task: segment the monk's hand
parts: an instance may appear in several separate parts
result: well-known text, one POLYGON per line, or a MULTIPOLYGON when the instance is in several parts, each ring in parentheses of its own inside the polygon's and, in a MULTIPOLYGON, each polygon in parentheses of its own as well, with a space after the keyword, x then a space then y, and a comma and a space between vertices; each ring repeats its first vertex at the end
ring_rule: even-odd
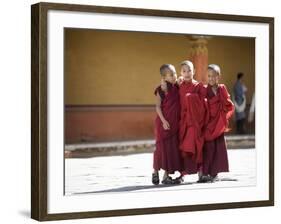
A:
POLYGON ((161 84, 160 82, 161 90, 165 92, 167 91, 167 84, 165 80, 163 79, 161 79, 161 84))
POLYGON ((179 76, 177 80, 177 84, 179 85, 182 84, 182 83, 184 80, 183 76, 179 76))
POLYGON ((164 130, 169 130, 170 129, 170 125, 169 125, 168 121, 165 120, 162 122, 164 130))

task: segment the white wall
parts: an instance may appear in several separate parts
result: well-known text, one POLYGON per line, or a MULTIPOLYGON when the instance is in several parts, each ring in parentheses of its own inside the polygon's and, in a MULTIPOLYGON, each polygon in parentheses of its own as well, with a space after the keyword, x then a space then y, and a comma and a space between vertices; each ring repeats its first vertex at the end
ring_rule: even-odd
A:
MULTIPOLYGON (((0 24, 0 60, 1 90, 0 143, 1 152, 0 161, 0 199, 1 213, 0 217, 1 223, 36 223, 29 218, 30 212, 30 5, 37 1, 28 1, 16 0, 14 1, 6 1, 1 3, 0 24)), ((216 1, 212 0, 175 0, 171 1, 157 0, 98 0, 84 1, 66 1, 69 3, 90 4, 114 6, 149 8, 172 10, 194 11, 259 16, 275 16, 275 22, 275 83, 281 83, 280 72, 280 58, 281 48, 279 40, 281 39, 281 17, 277 5, 278 1, 270 0, 265 1, 235 0, 216 1)), ((277 219, 281 217, 280 173, 281 167, 279 160, 280 156, 280 140, 275 142, 276 174, 276 206, 265 208, 238 209, 185 213, 140 216, 134 217, 108 218, 81 220, 73 220, 53 223, 134 223, 156 222, 167 223, 173 222, 182 223, 226 223, 230 224, 245 223, 277 223, 277 219)), ((280 91, 275 91, 275 114, 281 114, 280 105, 276 100, 281 97, 280 91)), ((280 134, 280 117, 275 117, 276 137, 280 134)), ((58 0, 55 2, 64 2, 58 0)))

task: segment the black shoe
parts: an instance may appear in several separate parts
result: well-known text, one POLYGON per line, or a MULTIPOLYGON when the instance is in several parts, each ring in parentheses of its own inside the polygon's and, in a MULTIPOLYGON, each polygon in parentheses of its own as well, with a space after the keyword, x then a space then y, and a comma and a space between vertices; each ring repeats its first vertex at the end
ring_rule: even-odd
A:
POLYGON ((213 179, 209 176, 207 175, 204 175, 200 176, 198 181, 196 182, 199 183, 206 183, 211 181, 213 179))
POLYGON ((180 176, 174 179, 174 184, 180 184, 184 182, 184 177, 182 176, 180 176))
POLYGON ((164 178, 161 183, 165 185, 170 185, 175 184, 174 180, 169 176, 168 176, 164 178))
POLYGON ((213 176, 209 177, 211 178, 211 182, 214 182, 219 181, 218 175, 213 176))
POLYGON ((157 173, 153 173, 152 176, 152 183, 155 185, 159 185, 160 181, 159 178, 159 174, 157 173))

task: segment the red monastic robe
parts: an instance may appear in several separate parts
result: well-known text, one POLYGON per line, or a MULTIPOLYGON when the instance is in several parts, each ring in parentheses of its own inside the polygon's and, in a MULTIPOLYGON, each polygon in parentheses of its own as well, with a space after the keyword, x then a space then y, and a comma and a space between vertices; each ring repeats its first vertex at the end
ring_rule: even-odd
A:
POLYGON ((207 89, 208 94, 207 95, 208 104, 209 118, 208 122, 205 129, 205 140, 207 141, 214 140, 225 132, 228 131, 228 127, 229 119, 233 114, 234 110, 234 105, 230 99, 230 96, 225 86, 226 85, 220 84, 218 87, 216 96, 213 92, 211 86, 208 86, 207 89))
POLYGON ((195 173, 199 170, 197 170, 202 162, 202 150, 204 141, 203 128, 206 123, 206 115, 207 117, 206 108, 206 89, 203 84, 193 80, 189 82, 184 81, 180 86, 179 89, 181 109, 181 114, 179 134, 180 149, 184 158, 185 167, 186 167, 185 171, 189 174, 195 173))
POLYGON ((155 91, 155 95, 158 92, 161 98, 161 107, 164 118, 169 122, 170 128, 169 130, 164 130, 162 123, 158 115, 156 118, 155 125, 156 150, 154 152, 153 166, 155 170, 163 169, 164 170, 171 174, 177 171, 182 171, 182 161, 179 149, 178 135, 180 114, 180 104, 179 97, 178 86, 167 82, 168 90, 166 94, 162 91, 160 85, 155 91))
POLYGON ((207 95, 208 109, 209 115, 208 122, 205 129, 205 140, 203 150, 203 162, 202 171, 204 175, 208 175, 215 176, 220 172, 228 172, 229 168, 227 150, 225 141, 224 134, 228 129, 228 120, 232 115, 234 111, 234 106, 230 99, 230 97, 226 88, 224 85, 220 84, 215 95, 214 91, 213 93, 211 86, 207 86, 207 95))

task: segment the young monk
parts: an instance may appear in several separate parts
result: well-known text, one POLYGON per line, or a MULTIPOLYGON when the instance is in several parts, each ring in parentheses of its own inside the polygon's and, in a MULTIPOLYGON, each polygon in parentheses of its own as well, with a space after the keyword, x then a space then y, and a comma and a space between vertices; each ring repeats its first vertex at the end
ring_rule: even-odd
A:
POLYGON ((180 105, 178 87, 176 83, 177 76, 176 71, 173 65, 169 64, 165 64, 160 67, 160 74, 162 78, 165 81, 167 89, 164 92, 159 85, 155 90, 156 100, 156 108, 157 116, 155 122, 155 127, 156 149, 153 156, 153 166, 154 170, 152 176, 152 183, 158 186, 159 182, 159 175, 158 171, 161 169, 165 170, 162 181, 162 184, 172 184, 177 183, 168 175, 173 173, 176 171, 180 171, 182 167, 180 152, 178 148, 178 134, 180 114, 180 105))
POLYGON ((187 174, 195 174, 199 172, 199 178, 201 177, 200 173, 200 169, 202 164, 202 151, 204 140, 203 132, 203 128, 206 123, 206 89, 203 84, 194 80, 194 67, 192 61, 183 61, 181 64, 181 75, 183 82, 179 86, 179 90, 181 110, 179 134, 179 146, 181 153, 183 161, 183 171, 178 179, 176 179, 183 183, 183 176, 187 174))
POLYGON ((205 139, 203 151, 203 175, 202 182, 212 181, 210 182, 217 181, 217 176, 219 172, 228 172, 229 170, 227 151, 225 139, 224 134, 228 129, 228 122, 234 111, 234 105, 230 99, 230 96, 224 84, 219 84, 221 73, 219 66, 214 64, 208 65, 208 77, 207 98, 209 115, 208 122, 205 129, 205 139))

